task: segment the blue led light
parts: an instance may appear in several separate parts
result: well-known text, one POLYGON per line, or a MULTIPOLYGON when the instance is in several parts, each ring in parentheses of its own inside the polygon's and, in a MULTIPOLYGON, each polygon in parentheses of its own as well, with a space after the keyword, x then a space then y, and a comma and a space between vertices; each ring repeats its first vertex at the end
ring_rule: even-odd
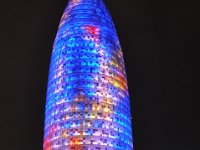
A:
POLYGON ((61 19, 58 31, 54 42, 49 73, 45 115, 44 142, 43 146, 44 150, 129 150, 133 150, 131 120, 129 96, 128 91, 125 69, 122 52, 112 19, 105 6, 102 0, 70 0, 61 19))

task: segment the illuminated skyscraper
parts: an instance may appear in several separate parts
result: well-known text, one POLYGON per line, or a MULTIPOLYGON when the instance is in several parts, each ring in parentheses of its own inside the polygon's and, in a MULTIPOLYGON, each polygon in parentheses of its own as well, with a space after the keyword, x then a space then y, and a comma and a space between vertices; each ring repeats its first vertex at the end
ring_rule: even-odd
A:
POLYGON ((62 17, 54 44, 49 72, 48 86, 47 93, 45 116, 44 143, 44 150, 129 150, 133 150, 131 120, 129 96, 128 91, 126 76, 122 52, 116 32, 115 28, 110 15, 105 7, 103 0, 70 0, 62 17))

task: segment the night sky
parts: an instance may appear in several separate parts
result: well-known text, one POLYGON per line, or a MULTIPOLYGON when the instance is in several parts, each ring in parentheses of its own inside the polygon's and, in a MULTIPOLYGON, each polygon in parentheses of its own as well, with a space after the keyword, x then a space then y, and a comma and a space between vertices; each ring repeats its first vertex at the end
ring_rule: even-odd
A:
MULTIPOLYGON (((164 1, 148 0, 104 0, 113 18, 123 50, 127 73, 130 96, 131 97, 135 150, 200 150, 200 125, 199 120, 200 116, 199 77, 199 68, 198 61, 200 54, 200 25, 199 21, 200 13, 198 5, 189 0, 185 1, 171 0, 164 1)), ((42 150, 45 98, 47 85, 48 71, 53 43, 57 30, 59 22, 68 0, 9 0, 5 1, 1 0, 0 11, 2 17, 0 22, 1 26, 0 51, 0 113, 1 117, 0 126, 0 150, 42 150)))

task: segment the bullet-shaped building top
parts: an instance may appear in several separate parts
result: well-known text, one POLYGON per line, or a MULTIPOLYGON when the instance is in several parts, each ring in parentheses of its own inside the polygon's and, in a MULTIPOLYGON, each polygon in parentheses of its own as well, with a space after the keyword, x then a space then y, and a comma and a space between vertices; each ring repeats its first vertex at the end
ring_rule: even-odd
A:
POLYGON ((44 140, 43 149, 46 150, 133 150, 131 117, 130 110, 130 104, 123 55, 112 19, 104 4, 103 0, 70 0, 65 10, 60 22, 58 31, 54 42, 49 71, 48 85, 47 92, 45 114, 44 140))

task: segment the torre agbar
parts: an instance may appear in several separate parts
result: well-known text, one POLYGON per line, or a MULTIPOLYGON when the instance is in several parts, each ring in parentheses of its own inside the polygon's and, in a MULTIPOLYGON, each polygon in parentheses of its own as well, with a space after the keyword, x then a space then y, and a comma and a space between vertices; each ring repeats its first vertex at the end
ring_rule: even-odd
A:
POLYGON ((45 114, 44 140, 43 147, 44 150, 133 150, 131 117, 129 97, 125 69, 122 51, 120 45, 112 19, 104 4, 103 0, 70 0, 65 10, 60 22, 58 31, 54 42, 49 71, 48 85, 47 92, 45 114))

